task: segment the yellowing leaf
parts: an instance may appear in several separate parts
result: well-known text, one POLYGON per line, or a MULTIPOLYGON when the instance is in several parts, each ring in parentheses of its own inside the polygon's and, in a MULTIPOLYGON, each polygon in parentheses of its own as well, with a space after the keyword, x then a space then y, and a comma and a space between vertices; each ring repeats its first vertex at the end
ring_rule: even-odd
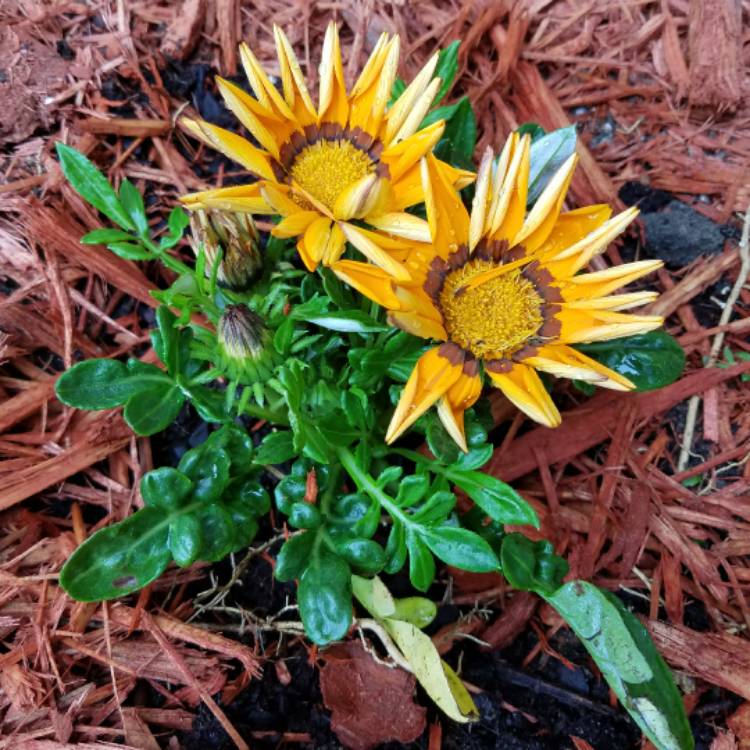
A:
POLYGON ((449 666, 442 661, 431 639, 414 625, 403 621, 387 618, 382 623, 410 665, 416 678, 430 697, 443 712, 456 722, 464 723, 478 719, 480 715, 469 694, 458 677, 449 666))

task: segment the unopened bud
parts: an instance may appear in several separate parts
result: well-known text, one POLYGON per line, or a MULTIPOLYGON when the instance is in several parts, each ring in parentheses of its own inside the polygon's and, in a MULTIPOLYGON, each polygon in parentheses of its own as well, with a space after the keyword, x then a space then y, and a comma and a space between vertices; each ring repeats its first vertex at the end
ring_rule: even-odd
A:
POLYGON ((259 245, 259 236, 252 218, 249 214, 197 210, 191 215, 192 247, 197 257, 202 247, 205 258, 205 275, 210 278, 220 249, 223 256, 217 271, 217 281, 221 285, 237 291, 245 290, 262 269, 262 261, 259 245))
POLYGON ((251 383, 267 379, 270 375, 276 358, 272 348, 270 332, 261 317, 244 305, 238 304, 227 306, 218 322, 218 342, 224 364, 230 376, 241 383, 251 383))

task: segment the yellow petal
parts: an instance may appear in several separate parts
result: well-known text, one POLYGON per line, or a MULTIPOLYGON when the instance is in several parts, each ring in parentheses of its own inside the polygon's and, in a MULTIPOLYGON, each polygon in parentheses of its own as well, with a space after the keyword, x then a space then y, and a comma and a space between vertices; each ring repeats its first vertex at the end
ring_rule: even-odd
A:
POLYGON ((473 251, 483 235, 487 215, 489 194, 494 155, 489 146, 483 155, 477 175, 475 190, 470 217, 469 238, 469 250, 473 251))
MULTIPOLYGON (((271 232, 273 236, 281 238, 287 238, 296 237, 305 232, 312 222, 320 218, 320 214, 315 211, 299 211, 287 216, 274 226, 271 232)), ((325 221, 330 221, 326 218, 325 221)))
POLYGON ((638 209, 633 207, 623 212, 602 224, 576 243, 567 247, 553 256, 548 256, 546 264, 557 278, 575 275, 597 254, 602 252, 635 218, 638 214, 638 209))
POLYGON ((469 223, 469 216, 458 193, 446 178, 440 162, 432 154, 422 159, 422 181, 428 220, 435 254, 444 259, 461 245, 468 243, 469 223))
POLYGON ((386 435, 386 442, 391 443, 396 439, 447 392, 461 375, 464 357, 463 353, 456 345, 445 344, 425 352, 417 362, 403 390, 386 435))
POLYGON ((520 138, 517 148, 520 158, 517 173, 512 183, 508 185, 509 195, 506 212, 499 228, 492 233, 492 238, 498 240, 507 240, 512 244, 522 226, 526 212, 530 158, 530 137, 526 134, 520 138))
POLYGON ((301 70, 295 54, 286 36, 279 26, 274 24, 273 29, 279 63, 285 101, 292 110, 300 124, 304 126, 316 121, 316 111, 311 99, 301 70))
POLYGON ((541 347, 537 355, 525 359, 524 363, 530 365, 539 370, 550 373, 558 377, 562 377, 590 382, 598 386, 620 391, 626 391, 635 388, 634 384, 628 379, 587 356, 572 347, 561 344, 541 347))
POLYGON ((313 262, 317 265, 323 258, 330 238, 332 222, 326 217, 321 217, 315 219, 309 224, 304 233, 304 242, 306 250, 313 262))
MULTIPOLYGON (((373 135, 377 135, 380 127, 397 69, 400 43, 398 37, 394 36, 386 42, 378 52, 372 70, 368 69, 369 62, 352 91, 350 98, 350 108, 349 127, 354 128, 358 127, 373 135), (367 87, 362 83, 365 79, 365 71, 368 71, 367 79, 367 87)), ((371 61, 377 52, 373 51, 371 61)))
POLYGON ((417 101, 423 94, 433 76, 438 60, 437 51, 407 87, 388 111, 384 142, 387 146, 393 141, 395 136, 413 110, 417 101))
POLYGON ((642 291, 615 295, 611 295, 599 298, 583 299, 563 303, 563 308, 574 309, 594 309, 620 311, 629 309, 643 305, 652 302, 658 297, 658 293, 654 291, 642 291))
POLYGON ((318 116, 320 121, 336 122, 343 126, 348 122, 349 104, 346 92, 337 23, 331 21, 328 25, 324 41, 319 69, 320 88, 318 116))
POLYGON ((581 240, 586 236, 599 227, 610 218, 612 210, 607 204, 597 204, 566 212, 559 215, 547 239, 537 252, 539 257, 553 257, 581 240))
POLYGON ((559 412, 534 369, 521 363, 514 363, 509 373, 496 373, 489 369, 487 371, 492 381, 514 405, 534 420, 548 427, 555 427, 559 425, 561 420, 559 412))
POLYGON ((217 76, 216 81, 219 90, 226 105, 255 138, 275 159, 279 160, 279 144, 283 142, 287 132, 279 139, 278 132, 279 125, 278 121, 273 123, 273 131, 266 126, 256 112, 262 108, 253 98, 229 81, 217 76))
POLYGON ((438 414, 447 431, 464 452, 468 451, 465 434, 464 423, 464 412, 476 402, 482 392, 482 380, 475 370, 473 374, 466 374, 466 365, 458 380, 448 390, 445 395, 438 403, 438 414))
MULTIPOLYGON (((432 151, 442 136, 445 128, 445 122, 440 120, 406 138, 397 144, 386 147, 381 155, 381 159, 388 167, 391 180, 397 183, 407 172, 415 167, 423 156, 432 151)), ((419 172, 417 168, 415 181, 419 184, 419 172)))
POLYGON ((418 337, 443 341, 448 337, 442 324, 412 311, 391 311, 388 316, 388 320, 391 325, 418 337))
POLYGON ((180 122, 189 132, 197 138, 243 166, 249 171, 263 178, 274 180, 275 178, 267 153, 254 146, 247 140, 232 132, 203 121, 182 118, 180 122))
POLYGON ((255 95, 260 104, 294 123, 299 125, 294 114, 270 80, 252 51, 245 43, 240 43, 240 57, 246 76, 255 95))
POLYGON ((495 238, 499 233, 506 216, 513 195, 520 170, 524 152, 518 134, 514 132, 508 138, 498 161, 497 167, 493 171, 492 192, 492 200, 488 217, 487 235, 495 238))
POLYGON ((435 78, 430 83, 422 94, 417 100, 398 131, 393 138, 392 142, 398 143, 414 134, 427 114, 436 96, 441 83, 441 78, 435 78))
POLYGON ((557 220, 578 160, 577 154, 573 154, 568 158, 554 175, 537 200, 525 220, 519 232, 511 242, 511 245, 522 243, 529 255, 535 252, 545 242, 552 230, 557 220))
POLYGON ((260 192, 270 206, 274 208, 276 212, 283 216, 292 215, 290 214, 298 213, 301 209, 300 205, 287 196, 289 190, 287 186, 274 185, 269 183, 263 183, 260 188, 260 192))
POLYGON ((393 278, 385 271, 371 264, 348 260, 339 260, 330 266, 337 276, 368 298, 387 309, 396 310, 400 309, 400 302, 394 291, 393 278))
POLYGON ((570 344, 602 341, 644 333, 659 328, 663 323, 662 316, 634 315, 603 310, 572 310, 563 308, 556 316, 561 323, 560 342, 570 344))
POLYGON ((390 274, 394 281, 407 282, 412 278, 404 265, 395 260, 380 246, 376 242, 378 235, 359 228, 344 222, 342 229, 347 240, 372 262, 390 274))
POLYGON ((333 216, 340 220, 368 217, 370 213, 381 213, 387 204, 390 191, 390 183, 385 179, 379 177, 375 172, 371 172, 353 183, 340 192, 333 209, 333 216))
POLYGON ((602 297, 623 286, 656 270, 662 266, 663 262, 659 260, 644 260, 615 266, 602 271, 580 274, 567 280, 567 284, 563 289, 563 295, 566 301, 587 298, 602 297))
POLYGON ((395 236, 419 242, 430 242, 430 233, 429 224, 424 220, 411 214, 403 212, 394 212, 375 216, 368 216, 367 221, 371 226, 395 236))
POLYGON ((345 238, 342 229, 338 223, 333 223, 327 246, 323 256, 322 261, 325 266, 329 266, 340 260, 345 248, 345 238))
POLYGON ((386 46, 389 40, 389 36, 386 32, 382 32, 379 38, 351 91, 351 98, 358 96, 371 87, 376 78, 379 74, 387 53, 386 46))
POLYGON ((267 203, 262 195, 260 187, 262 183, 257 182, 249 184, 222 188, 193 193, 183 196, 180 199, 187 208, 191 210, 211 208, 228 211, 236 211, 244 213, 271 214, 275 212, 274 208, 267 203))

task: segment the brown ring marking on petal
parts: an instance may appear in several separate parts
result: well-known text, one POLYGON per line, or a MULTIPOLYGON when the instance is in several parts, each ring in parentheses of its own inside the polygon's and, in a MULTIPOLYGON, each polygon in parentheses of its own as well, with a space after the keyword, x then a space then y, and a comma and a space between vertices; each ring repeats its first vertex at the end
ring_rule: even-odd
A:
POLYGON ((512 369, 514 364, 512 360, 507 358, 501 358, 503 359, 485 360, 484 365, 485 369, 491 372, 502 374, 509 373, 512 369))
POLYGON ((455 365, 463 364, 465 361, 465 351, 463 348, 452 342, 445 342, 438 347, 438 355, 450 362, 450 364, 455 365))
POLYGON ((562 327, 561 321, 554 317, 545 320, 544 324, 540 328, 536 335, 548 340, 555 339, 559 337, 562 327))
POLYGON ((435 257, 431 262, 423 285, 423 289, 436 305, 439 304, 440 294, 442 290, 447 271, 445 262, 439 257, 435 257))
POLYGON ((513 261, 520 260, 526 256, 526 250, 524 246, 520 244, 517 244, 505 252, 504 257, 507 262, 511 262, 513 261))
POLYGON ((462 244, 454 251, 448 255, 446 263, 446 271, 449 272, 454 271, 464 266, 468 261, 470 257, 468 246, 462 244))
POLYGON ((531 344, 526 344, 523 348, 513 353, 512 357, 512 361, 519 362, 529 357, 537 355, 539 348, 538 346, 531 344))
POLYGON ((469 352, 465 352, 465 359, 463 367, 463 374, 469 377, 474 377, 478 375, 479 371, 479 363, 475 357, 469 352))

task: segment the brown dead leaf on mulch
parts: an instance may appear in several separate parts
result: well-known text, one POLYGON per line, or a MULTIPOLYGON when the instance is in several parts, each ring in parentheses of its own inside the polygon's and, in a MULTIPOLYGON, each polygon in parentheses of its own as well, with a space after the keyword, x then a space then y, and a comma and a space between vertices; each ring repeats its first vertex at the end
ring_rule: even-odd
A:
POLYGON ((422 735, 426 725, 426 710, 414 702, 415 678, 401 669, 380 663, 358 641, 336 644, 322 652, 321 656, 325 663, 320 672, 320 683, 325 705, 331 712, 331 726, 343 744, 353 750, 370 750, 387 741, 410 742, 422 735))

